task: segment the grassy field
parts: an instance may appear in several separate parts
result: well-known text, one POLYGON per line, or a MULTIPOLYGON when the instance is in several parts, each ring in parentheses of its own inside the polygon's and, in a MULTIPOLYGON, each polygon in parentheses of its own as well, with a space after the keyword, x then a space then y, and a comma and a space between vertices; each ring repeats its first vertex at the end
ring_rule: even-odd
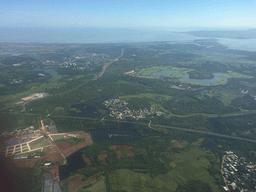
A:
MULTIPOLYGON (((200 180, 205 183, 208 183, 212 189, 212 191, 216 192, 220 191, 219 187, 214 183, 214 179, 209 173, 206 169, 208 167, 209 163, 207 159, 203 156, 207 153, 206 152, 202 150, 197 148, 193 148, 186 152, 172 155, 173 158, 173 162, 177 163, 176 164, 176 165, 173 170, 172 170, 167 174, 171 176, 171 181, 167 184, 164 185, 166 186, 170 186, 170 189, 175 190, 178 185, 182 184, 186 181, 196 179, 196 180, 200 180)), ((157 176, 159 177, 155 178, 156 182, 160 183, 159 179, 160 180, 162 180, 161 176, 157 176)))
POLYGON ((29 143, 29 145, 31 149, 32 150, 37 148, 44 147, 50 145, 50 142, 44 137, 42 138, 41 138, 32 142, 29 143))
POLYGON ((62 142, 67 142, 71 144, 72 145, 81 144, 79 143, 84 143, 85 141, 85 139, 83 138, 69 138, 67 139, 59 139, 54 142, 57 144, 58 144, 62 142))
POLYGON ((177 154, 171 154, 169 153, 172 160, 170 163, 174 162, 176 165, 173 169, 166 174, 159 175, 153 179, 150 175, 139 171, 134 171, 127 169, 123 169, 117 170, 110 174, 109 179, 110 185, 110 191, 145 191, 175 191, 178 185, 182 184, 190 180, 199 180, 205 183, 208 183, 214 192, 218 192, 220 191, 219 187, 215 184, 215 180, 209 173, 206 169, 209 165, 209 161, 203 156, 207 153, 205 151, 195 147, 186 152, 184 152, 177 154))
POLYGON ((100 177, 96 183, 95 183, 91 186, 85 189, 82 188, 77 191, 79 192, 104 192, 108 191, 106 189, 105 181, 105 177, 100 177))
MULTIPOLYGON (((145 68, 141 70, 136 74, 139 76, 149 76, 155 73, 163 71, 179 71, 179 73, 186 73, 194 70, 195 69, 181 68, 169 66, 165 67, 167 66, 153 66, 155 67, 145 68)), ((172 74, 177 74, 175 73, 169 73, 172 74)))
POLYGON ((63 134, 61 135, 51 135, 52 139, 55 141, 61 139, 63 139, 65 135, 63 134))
POLYGON ((152 191, 156 191, 157 187, 158 186, 154 183, 156 182, 152 182, 152 179, 149 174, 139 173, 132 171, 128 169, 122 169, 114 171, 109 177, 110 185, 110 191, 128 191, 126 192, 135 191, 148 192, 152 191))

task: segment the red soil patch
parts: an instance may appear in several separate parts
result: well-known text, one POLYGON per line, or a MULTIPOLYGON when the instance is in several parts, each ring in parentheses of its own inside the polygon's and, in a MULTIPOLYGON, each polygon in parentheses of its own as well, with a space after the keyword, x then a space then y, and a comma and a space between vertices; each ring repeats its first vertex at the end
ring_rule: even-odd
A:
POLYGON ((116 150, 118 160, 119 159, 122 157, 122 154, 120 150, 116 150))
POLYGON ((72 145, 67 142, 63 142, 57 145, 57 146, 60 150, 63 149, 61 150, 65 149, 70 148, 72 145))
POLYGON ((46 149, 45 147, 43 151, 45 155, 44 158, 49 161, 58 161, 62 159, 63 159, 63 158, 59 152, 56 148, 47 147, 46 149))
POLYGON ((54 174, 53 175, 53 177, 59 177, 59 165, 55 165, 51 167, 50 173, 54 174))
POLYGON ((131 157, 135 156, 134 152, 129 152, 131 153, 127 153, 127 157, 131 157))
POLYGON ((133 146, 123 145, 112 145, 112 150, 116 150, 125 149, 133 149, 133 146))
POLYGON ((75 145, 72 145, 66 142, 63 142, 57 145, 61 151, 65 154, 66 157, 83 148, 87 147, 87 146, 92 144, 93 142, 90 134, 88 133, 83 132, 85 131, 77 131, 75 132, 69 132, 67 133, 73 134, 77 134, 81 136, 86 140, 84 141, 86 142, 75 145))
POLYGON ((90 157, 86 157, 83 153, 82 156, 84 160, 87 164, 88 165, 92 165, 91 160, 91 158, 90 157))
POLYGON ((176 140, 175 141, 173 144, 173 146, 178 148, 182 148, 182 146, 180 142, 176 140))
POLYGON ((33 167, 35 163, 37 160, 38 159, 24 159, 20 160, 16 160, 12 161, 16 164, 17 167, 22 167, 20 168, 27 167, 33 167))
POLYGON ((174 144, 173 142, 171 146, 167 147, 167 150, 170 151, 173 149, 171 148, 182 148, 182 146, 180 142, 176 140, 175 140, 174 144))

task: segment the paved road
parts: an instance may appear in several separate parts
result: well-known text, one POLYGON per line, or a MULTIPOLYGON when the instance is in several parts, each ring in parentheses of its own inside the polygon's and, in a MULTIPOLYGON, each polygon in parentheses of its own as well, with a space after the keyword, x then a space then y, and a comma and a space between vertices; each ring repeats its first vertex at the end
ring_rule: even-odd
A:
POLYGON ((113 62, 118 61, 118 59, 122 57, 123 55, 124 49, 122 49, 122 51, 120 55, 120 56, 108 63, 104 64, 102 71, 99 73, 98 77, 101 77, 104 73, 107 67, 113 63, 113 62))

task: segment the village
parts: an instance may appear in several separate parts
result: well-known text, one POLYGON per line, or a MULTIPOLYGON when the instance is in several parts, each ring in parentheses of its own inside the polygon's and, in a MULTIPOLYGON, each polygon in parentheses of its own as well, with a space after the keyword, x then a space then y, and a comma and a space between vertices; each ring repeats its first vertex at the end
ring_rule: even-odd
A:
POLYGON ((117 119, 124 119, 129 117, 137 120, 142 118, 146 118, 147 114, 148 115, 156 114, 158 116, 164 115, 164 113, 155 109, 155 108, 151 106, 150 109, 144 108, 145 109, 133 110, 129 109, 127 101, 118 99, 111 99, 109 100, 104 102, 105 106, 110 109, 110 116, 117 119))
POLYGON ((246 162, 246 160, 244 157, 240 157, 240 158, 231 151, 226 151, 226 155, 223 156, 222 163, 221 172, 223 176, 224 181, 226 185, 227 186, 223 187, 226 191, 230 191, 231 187, 233 190, 237 188, 241 191, 255 191, 256 189, 256 165, 255 165, 251 162, 246 162))

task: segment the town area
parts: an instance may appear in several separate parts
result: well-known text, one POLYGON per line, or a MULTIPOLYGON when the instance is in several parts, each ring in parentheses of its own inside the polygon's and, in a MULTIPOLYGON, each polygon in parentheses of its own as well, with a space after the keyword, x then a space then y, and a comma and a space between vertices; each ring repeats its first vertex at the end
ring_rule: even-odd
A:
POLYGON ((226 151, 226 155, 223 156, 221 171, 224 181, 227 185, 223 188, 227 191, 230 191, 230 189, 234 189, 238 188, 240 192, 241 191, 255 191, 256 185, 256 165, 252 164, 251 162, 247 162, 245 158, 243 157, 239 157, 236 155, 231 151, 226 151))
POLYGON ((109 100, 104 102, 105 106, 109 109, 110 109, 110 116, 117 119, 124 119, 128 117, 133 118, 137 120, 142 118, 146 118, 147 114, 148 115, 156 114, 158 116, 164 115, 164 113, 155 109, 155 108, 151 106, 150 109, 144 108, 145 109, 133 110, 129 109, 127 101, 118 99, 111 99, 109 100))

